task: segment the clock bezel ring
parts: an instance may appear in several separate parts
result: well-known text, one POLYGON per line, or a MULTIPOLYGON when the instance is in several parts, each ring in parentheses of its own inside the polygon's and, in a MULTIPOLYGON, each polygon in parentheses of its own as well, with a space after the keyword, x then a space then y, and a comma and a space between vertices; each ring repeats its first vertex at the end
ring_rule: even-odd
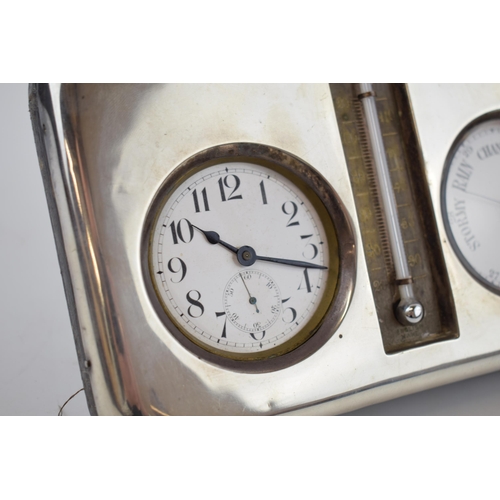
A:
POLYGON ((264 373, 283 369, 296 364, 307 358, 323 346, 334 334, 345 317, 354 291, 356 275, 356 249, 355 238, 350 217, 343 203, 338 195, 322 175, 308 163, 292 154, 278 148, 261 144, 241 142, 218 145, 208 148, 189 157, 170 173, 154 196, 148 209, 141 240, 141 264, 146 290, 152 306, 169 333, 185 348, 201 359, 230 370, 251 373, 264 373), (305 334, 295 335, 285 344, 289 350, 282 353, 270 352, 267 356, 255 359, 248 355, 244 360, 232 354, 214 352, 194 341, 182 332, 166 311, 159 298, 151 275, 150 248, 152 234, 159 214, 166 201, 179 185, 196 172, 213 165, 240 161, 252 163, 270 168, 291 179, 301 191, 307 190, 310 194, 306 194, 312 202, 311 195, 319 200, 329 218, 336 234, 338 258, 338 273, 335 291, 330 291, 331 299, 326 306, 327 310, 314 330, 305 334))

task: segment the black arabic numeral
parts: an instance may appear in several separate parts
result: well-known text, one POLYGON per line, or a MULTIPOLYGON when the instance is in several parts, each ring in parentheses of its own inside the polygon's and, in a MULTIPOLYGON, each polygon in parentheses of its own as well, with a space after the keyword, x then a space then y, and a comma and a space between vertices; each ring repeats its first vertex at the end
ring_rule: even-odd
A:
POLYGON ((224 177, 224 179, 219 178, 218 182, 220 190, 221 198, 223 202, 228 201, 239 199, 242 199, 242 195, 235 195, 235 193, 238 189, 240 185, 240 179, 235 175, 231 174, 224 177), (231 194, 226 198, 225 192, 225 188, 232 189, 231 194), (229 181, 230 177, 234 179, 234 187, 229 181))
POLYGON ((290 201, 286 201, 282 206, 282 211, 287 215, 291 215, 291 216, 286 226, 287 227, 289 227, 299 225, 299 222, 297 221, 292 222, 297 213, 298 209, 297 205, 294 202, 290 201), (292 205, 292 212, 287 211, 287 207, 288 203, 292 205))
POLYGON ((181 272, 181 276, 179 280, 175 281, 171 278, 172 283, 179 283, 183 280, 186 275, 187 271, 187 267, 183 260, 177 257, 173 257, 175 258, 170 259, 167 265, 169 271, 175 274, 181 272), (178 261, 179 263, 179 267, 178 265, 176 270, 173 265, 174 261, 178 261))
MULTIPOLYGON (((186 219, 181 219, 176 225, 174 220, 169 226, 171 230, 173 242, 174 244, 178 244, 180 239, 183 243, 188 243, 192 241, 194 234, 194 229, 191 223, 186 219), (184 220, 187 225, 187 229, 189 234, 189 238, 187 241, 185 238, 185 231, 183 234, 182 223, 184 220)), ((184 231, 186 230, 184 227, 184 231)))
POLYGON ((188 314, 193 318, 198 318, 202 316, 204 312, 204 308, 203 304, 199 301, 201 299, 201 295, 199 291, 195 290, 191 290, 186 294, 186 298, 189 303, 192 304, 188 309, 188 314), (197 315, 191 312, 192 308, 194 308, 200 311, 197 315), (197 299, 190 296, 194 293, 198 294, 198 295, 197 299))
POLYGON ((175 226, 175 222, 172 222, 169 227, 170 227, 172 234, 173 244, 178 244, 178 240, 176 231, 175 226))
POLYGON ((290 323, 294 322, 297 316, 297 313, 295 309, 291 307, 284 309, 283 314, 282 320, 286 323, 290 323), (285 314, 287 311, 291 311, 292 317, 289 322, 285 318, 285 314))
MULTIPOLYGON (((297 316, 297 314, 296 310, 292 307, 288 307, 283 310, 282 319, 285 323, 290 323, 294 322, 297 316), (285 314, 287 314, 287 311, 291 311, 292 317, 290 321, 287 321, 285 318, 285 314)), ((281 301, 284 303, 288 301, 291 297, 288 298, 281 301)))
POLYGON ((259 333, 262 333, 262 337, 260 338, 256 338, 256 334, 252 333, 250 333, 251 337, 255 340, 258 341, 262 341, 264 339, 266 332, 267 331, 263 331, 259 333))
POLYGON ((262 197, 263 205, 268 204, 265 188, 263 179, 260 183, 260 188, 262 197))
MULTIPOLYGON (((202 189, 201 193, 203 200, 204 210, 206 211, 210 211, 207 194, 206 187, 202 189)), ((200 212, 197 190, 195 189, 192 194, 193 194, 193 199, 195 208, 195 212, 198 213, 200 212)))
POLYGON ((221 338, 227 338, 226 333, 227 317, 225 312, 216 312, 216 317, 225 316, 226 316, 224 322, 221 338))
POLYGON ((307 289, 307 293, 310 293, 312 289, 311 288, 310 282, 308 274, 308 268, 304 269, 303 275, 304 275, 298 288, 298 290, 301 290, 305 288, 307 289), (305 287, 303 286, 302 285, 305 280, 305 287))
MULTIPOLYGON (((317 246, 311 243, 308 243, 305 248, 305 249, 302 254, 304 258, 312 260, 318 255, 318 250, 317 246), (308 257, 306 254, 308 247, 312 247, 313 254, 312 257, 308 257)), ((301 239, 309 239, 314 235, 301 235, 301 239)))

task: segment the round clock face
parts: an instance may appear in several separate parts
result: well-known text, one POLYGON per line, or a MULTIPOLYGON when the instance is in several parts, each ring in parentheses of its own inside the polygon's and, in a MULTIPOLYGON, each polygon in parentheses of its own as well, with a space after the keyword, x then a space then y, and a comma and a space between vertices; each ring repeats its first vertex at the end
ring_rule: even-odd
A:
POLYGON ((498 188, 500 184, 500 119, 496 118, 481 119, 460 134, 446 164, 444 175, 442 199, 445 224, 452 246, 464 266, 475 279, 492 292, 500 294, 500 221, 500 197, 498 188))
POLYGON ((262 158, 270 148, 253 146, 255 156, 238 154, 227 145, 211 150, 213 159, 203 151, 178 169, 159 192, 151 210, 152 218, 146 230, 148 238, 148 273, 154 289, 154 300, 161 305, 160 314, 169 330, 189 348, 212 360, 263 361, 278 357, 297 349, 316 333, 332 308, 339 284, 340 260, 337 231, 327 208, 305 179, 304 172, 319 176, 300 160, 285 154, 285 158, 301 163, 303 169, 300 175, 282 162, 274 162, 262 158), (221 151, 230 154, 220 157, 221 151))

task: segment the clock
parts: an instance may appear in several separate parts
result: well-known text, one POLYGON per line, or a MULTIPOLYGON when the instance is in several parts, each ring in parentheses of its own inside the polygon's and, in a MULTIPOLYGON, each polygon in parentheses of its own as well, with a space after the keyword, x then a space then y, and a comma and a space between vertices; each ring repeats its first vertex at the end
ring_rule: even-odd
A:
POLYGON ((349 217, 343 204, 329 183, 314 168, 295 156, 277 148, 258 144, 236 143, 216 146, 193 155, 175 169, 155 195, 148 212, 143 230, 142 259, 144 279, 152 305, 166 328, 182 345, 200 358, 234 370, 256 372, 277 370, 298 362, 312 354, 332 337, 345 315, 353 292, 355 279, 355 241, 349 217))

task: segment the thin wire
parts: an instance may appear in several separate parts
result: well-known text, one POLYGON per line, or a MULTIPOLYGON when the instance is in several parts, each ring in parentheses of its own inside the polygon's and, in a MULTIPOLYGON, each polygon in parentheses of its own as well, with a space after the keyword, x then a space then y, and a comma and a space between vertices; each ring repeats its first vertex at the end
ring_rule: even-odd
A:
POLYGON ((64 408, 68 402, 72 399, 78 394, 85 389, 83 388, 82 388, 76 392, 66 400, 66 401, 62 406, 59 411, 58 416, 63 416, 62 413, 64 408))

